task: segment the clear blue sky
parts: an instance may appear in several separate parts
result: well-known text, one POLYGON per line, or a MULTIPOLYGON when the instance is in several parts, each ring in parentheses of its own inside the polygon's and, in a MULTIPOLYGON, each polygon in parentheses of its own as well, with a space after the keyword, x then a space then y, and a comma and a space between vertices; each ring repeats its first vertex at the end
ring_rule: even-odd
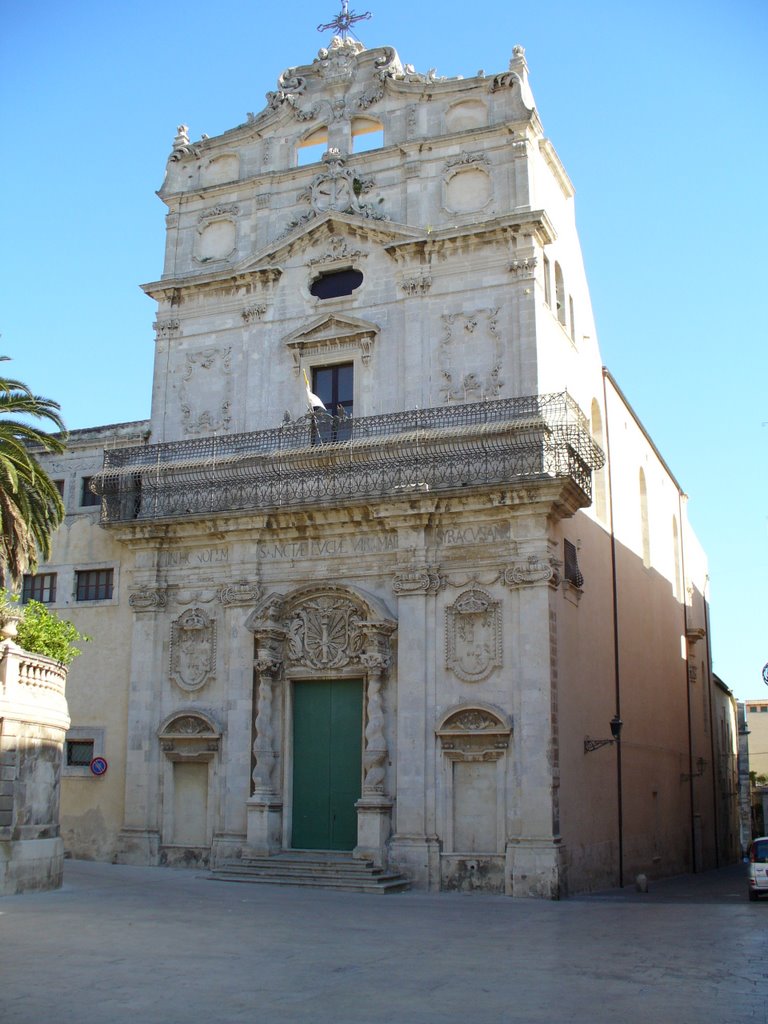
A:
MULTIPOLYGON (((446 75, 505 71, 515 43, 525 46, 539 115, 576 187, 577 215, 604 361, 620 384, 690 498, 689 516, 710 558, 714 668, 739 697, 768 698, 759 673, 768 656, 765 616, 768 560, 766 348, 768 140, 765 57, 768 46, 768 4, 763 0, 545 3, 372 0, 352 0, 351 8, 374 13, 357 31, 365 46, 394 45, 405 62, 446 75)), ((15 359, 8 370, 60 403, 69 428, 145 418, 149 413, 155 305, 137 287, 161 275, 165 209, 156 196, 177 124, 187 122, 193 139, 226 131, 260 108, 284 67, 309 62, 330 37, 314 30, 339 12, 338 0, 273 4, 236 0, 220 5, 191 0, 6 2, 0 47, 2 101, 0 349, 15 359)))

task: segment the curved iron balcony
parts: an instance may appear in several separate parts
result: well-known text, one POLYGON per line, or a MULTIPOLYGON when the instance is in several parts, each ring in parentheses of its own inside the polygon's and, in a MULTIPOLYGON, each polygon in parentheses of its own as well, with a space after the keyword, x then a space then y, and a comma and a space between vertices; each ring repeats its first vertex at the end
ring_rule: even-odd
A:
POLYGON ((109 450, 105 452, 103 470, 93 479, 93 490, 102 497, 102 524, 197 517, 220 513, 338 505, 411 496, 416 492, 456 493, 481 487, 551 479, 569 479, 580 491, 579 505, 591 503, 591 473, 605 463, 603 453, 591 438, 586 418, 568 392, 462 404, 359 418, 309 416, 271 430, 109 450))

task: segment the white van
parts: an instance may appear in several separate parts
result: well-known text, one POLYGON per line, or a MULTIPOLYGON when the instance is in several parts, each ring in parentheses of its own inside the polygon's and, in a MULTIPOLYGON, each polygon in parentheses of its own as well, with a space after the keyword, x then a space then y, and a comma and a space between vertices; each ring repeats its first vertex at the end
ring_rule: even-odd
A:
POLYGON ((768 894, 768 837, 760 837, 752 840, 748 849, 748 885, 749 899, 753 901, 757 900, 761 894, 768 894))

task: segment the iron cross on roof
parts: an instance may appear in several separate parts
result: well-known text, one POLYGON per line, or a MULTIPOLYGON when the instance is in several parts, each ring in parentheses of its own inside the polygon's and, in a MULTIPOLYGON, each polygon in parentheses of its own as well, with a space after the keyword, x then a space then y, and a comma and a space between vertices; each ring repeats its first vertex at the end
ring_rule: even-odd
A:
POLYGON ((326 24, 322 24, 317 27, 317 31, 322 32, 333 30, 335 34, 340 34, 342 39, 346 39, 349 33, 355 38, 357 38, 351 30, 351 26, 358 21, 369 20, 372 16, 370 12, 366 12, 358 15, 353 11, 349 12, 349 0, 341 0, 342 6, 341 11, 334 20, 326 24))

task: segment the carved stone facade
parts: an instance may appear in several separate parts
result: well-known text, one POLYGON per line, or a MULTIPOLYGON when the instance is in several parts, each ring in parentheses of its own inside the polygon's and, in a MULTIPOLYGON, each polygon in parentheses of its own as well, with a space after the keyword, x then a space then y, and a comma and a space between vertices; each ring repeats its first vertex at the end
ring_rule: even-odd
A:
POLYGON ((160 197, 169 212, 162 278, 143 287, 156 302, 156 367, 150 421, 73 433, 67 455, 49 461, 53 478, 63 479, 69 519, 47 571, 58 573, 57 604, 95 640, 70 676, 72 717, 80 738, 92 728, 111 767, 97 788, 63 778, 64 837, 72 853, 136 863, 218 864, 239 857, 332 848, 406 873, 415 886, 548 897, 691 867, 689 814, 701 816, 701 864, 713 861, 707 798, 680 786, 680 764, 696 758, 711 679, 707 644, 692 644, 683 661, 679 638, 707 625, 703 599, 705 571, 676 483, 602 365, 576 231, 571 184, 538 120, 520 47, 500 74, 449 78, 402 63, 395 50, 337 38, 308 63, 285 70, 263 108, 220 137, 195 139, 183 124, 174 138, 160 197), (626 745, 619 792, 615 744, 585 754, 584 737, 604 736, 620 710, 626 745), (109 599, 77 602, 79 572, 113 573, 109 599), (639 466, 647 479, 651 566, 643 564, 636 495, 639 466), (78 501, 86 477, 103 497, 103 525, 78 501), (308 407, 307 390, 316 392, 335 418, 308 407), (602 455, 610 419, 613 453, 610 465, 602 455), (565 553, 578 550, 578 584, 565 553))

